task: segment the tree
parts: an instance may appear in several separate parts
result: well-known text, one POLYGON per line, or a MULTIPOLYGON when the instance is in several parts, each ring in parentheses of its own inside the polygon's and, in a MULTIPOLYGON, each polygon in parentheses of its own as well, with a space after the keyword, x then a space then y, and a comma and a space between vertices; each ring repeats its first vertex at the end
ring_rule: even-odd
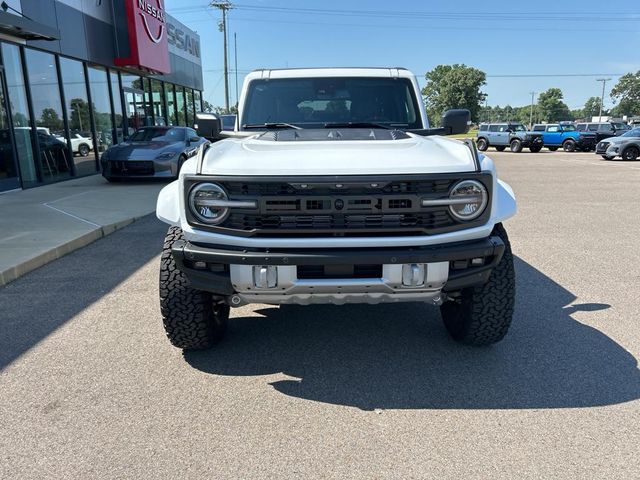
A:
POLYGON ((551 88, 540 94, 538 98, 538 115, 541 120, 548 122, 554 122, 571 119, 571 114, 567 105, 563 101, 563 95, 561 89, 557 88, 551 88))
POLYGON ((206 112, 213 112, 216 107, 214 107, 211 103, 206 100, 203 99, 203 111, 206 112))
POLYGON ((63 122, 54 108, 43 108, 40 119, 37 123, 38 126, 46 127, 54 131, 61 131, 63 128, 63 122))
POLYGON ((621 77, 618 82, 611 91, 611 96, 615 101, 620 103, 616 107, 616 111, 617 115, 635 115, 640 114, 640 71, 634 73, 629 73, 621 77))
POLYGON ((73 98, 70 102, 71 109, 69 121, 69 127, 72 132, 77 131, 81 132, 90 130, 90 125, 89 106, 86 100, 79 98, 73 98))
POLYGON ((478 122, 482 103, 487 95, 480 90, 486 83, 486 74, 478 69, 461 64, 439 65, 425 75, 428 84, 422 90, 430 120, 435 123, 439 122, 442 115, 446 110, 453 108, 465 108, 470 110, 472 121, 478 122))
MULTIPOLYGON (((585 103, 583 112, 583 116, 589 118, 600 115, 601 98, 593 96, 588 99, 585 103)), ((604 108, 602 113, 605 114, 604 108)))

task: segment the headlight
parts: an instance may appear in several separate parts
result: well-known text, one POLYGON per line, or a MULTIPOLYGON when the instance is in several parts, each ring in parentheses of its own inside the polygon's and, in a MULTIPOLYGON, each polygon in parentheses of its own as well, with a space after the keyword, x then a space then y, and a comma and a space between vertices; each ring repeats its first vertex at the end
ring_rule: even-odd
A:
POLYGON ((172 152, 168 151, 170 152, 165 152, 160 154, 155 158, 158 160, 168 160, 174 158, 180 152, 172 152))
POLYGON ((472 220, 480 216, 486 208, 488 201, 488 194, 486 189, 482 183, 474 180, 465 180, 456 184, 452 189, 449 196, 450 200, 449 205, 449 209, 453 216, 459 220, 466 221, 472 220))
POLYGON ((223 205, 228 202, 228 197, 222 186, 212 183, 201 183, 193 186, 189 194, 189 207, 194 216, 200 221, 207 224, 218 224, 225 220, 229 213, 229 208, 223 205))

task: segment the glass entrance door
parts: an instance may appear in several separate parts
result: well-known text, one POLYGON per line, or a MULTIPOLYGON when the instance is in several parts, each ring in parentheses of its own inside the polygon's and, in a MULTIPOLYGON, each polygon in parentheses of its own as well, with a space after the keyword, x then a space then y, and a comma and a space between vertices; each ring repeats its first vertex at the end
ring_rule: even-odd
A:
POLYGON ((15 152, 10 126, 7 107, 7 99, 4 86, 5 84, 4 71, 0 68, 0 191, 4 191, 19 188, 20 186, 17 167, 14 154, 15 152))
POLYGON ((143 92, 140 90, 135 90, 126 88, 124 89, 125 108, 127 136, 133 134, 136 130, 144 125, 145 114, 143 92))

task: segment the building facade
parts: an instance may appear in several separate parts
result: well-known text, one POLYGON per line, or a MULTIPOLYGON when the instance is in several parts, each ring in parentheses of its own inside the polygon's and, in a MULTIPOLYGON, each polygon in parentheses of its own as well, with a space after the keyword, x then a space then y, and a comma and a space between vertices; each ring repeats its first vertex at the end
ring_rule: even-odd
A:
POLYGON ((201 110, 203 84, 199 35, 164 12, 163 0, 7 0, 8 9, 0 12, 0 192, 20 188, 27 188, 99 172, 99 155, 112 144, 125 141, 132 132, 143 125, 193 125, 195 112, 201 110))

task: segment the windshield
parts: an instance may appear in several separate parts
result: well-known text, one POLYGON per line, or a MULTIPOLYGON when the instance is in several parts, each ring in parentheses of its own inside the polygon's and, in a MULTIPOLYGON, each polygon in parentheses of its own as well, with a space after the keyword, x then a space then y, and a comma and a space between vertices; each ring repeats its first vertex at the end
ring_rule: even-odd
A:
POLYGON ((413 92, 413 87, 409 79, 346 77, 329 77, 325 78, 300 78, 253 80, 250 84, 242 115, 241 126, 269 123, 286 123, 305 128, 318 128, 327 123, 375 123, 407 129, 415 129, 422 128, 419 106, 413 92))
POLYGON ((185 135, 184 130, 176 128, 144 128, 136 131, 129 139, 129 141, 134 142, 160 141, 173 142, 181 141, 185 140, 185 135))
POLYGON ((621 135, 623 137, 640 137, 640 128, 634 128, 621 135))

